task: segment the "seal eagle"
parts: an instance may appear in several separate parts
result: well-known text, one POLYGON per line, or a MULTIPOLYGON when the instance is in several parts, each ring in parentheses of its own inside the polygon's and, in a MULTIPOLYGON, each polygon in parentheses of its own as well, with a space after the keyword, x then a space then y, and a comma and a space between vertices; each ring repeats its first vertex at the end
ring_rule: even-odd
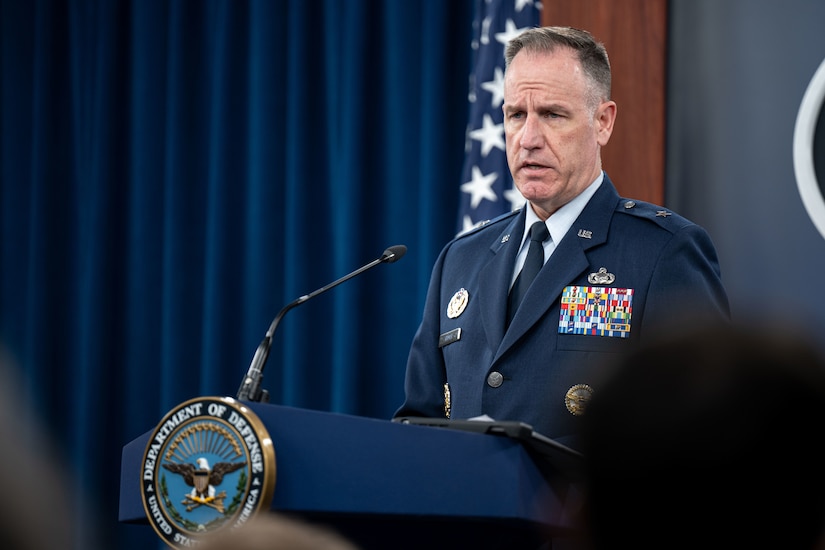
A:
POLYGON ((200 456, 197 460, 197 468, 192 463, 163 462, 163 467, 172 472, 181 475, 186 484, 192 487, 191 497, 202 499, 215 497, 215 487, 222 483, 224 475, 235 471, 246 465, 246 461, 237 463, 223 462, 218 462, 211 469, 206 458, 200 456))

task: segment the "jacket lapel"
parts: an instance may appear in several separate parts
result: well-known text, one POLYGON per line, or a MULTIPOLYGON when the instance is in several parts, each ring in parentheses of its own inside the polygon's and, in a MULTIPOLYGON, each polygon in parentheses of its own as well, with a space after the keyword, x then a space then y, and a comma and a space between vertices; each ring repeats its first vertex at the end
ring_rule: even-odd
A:
MULTIPOLYGON (((604 243, 607 239, 610 222, 619 198, 614 186, 605 174, 605 179, 539 273, 529 289, 510 326, 502 340, 490 340, 502 342, 495 356, 494 362, 505 353, 558 302, 564 288, 580 276, 590 265, 587 255, 587 250, 604 243)), ((506 289, 504 293, 503 305, 497 308, 500 312, 502 332, 506 313, 506 289)), ((511 256, 508 264, 511 270, 515 257, 514 253, 499 256, 511 256)), ((522 230, 524 224, 523 215, 517 218, 521 223, 522 230)), ((551 319, 545 322, 559 322, 551 319)), ((491 320, 484 325, 492 324, 491 320)))
POLYGON ((497 237, 490 247, 492 254, 490 261, 482 268, 479 274, 479 300, 481 307, 482 322, 487 339, 493 351, 498 348, 504 335, 507 310, 507 299, 512 272, 524 228, 526 214, 523 209, 497 237))

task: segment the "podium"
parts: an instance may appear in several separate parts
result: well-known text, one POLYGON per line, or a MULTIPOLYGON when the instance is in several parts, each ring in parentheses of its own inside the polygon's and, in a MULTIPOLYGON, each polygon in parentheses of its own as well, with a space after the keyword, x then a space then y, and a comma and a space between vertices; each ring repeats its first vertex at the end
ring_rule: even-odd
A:
MULTIPOLYGON (((261 403, 244 403, 263 421, 275 448, 276 478, 270 510, 332 527, 366 550, 374 548, 424 548, 535 549, 551 537, 564 537, 575 531, 576 485, 541 459, 522 442, 512 437, 417 425, 261 403)), ((151 432, 145 433, 123 447, 120 492, 119 522, 148 523, 141 496, 141 463, 151 432)))

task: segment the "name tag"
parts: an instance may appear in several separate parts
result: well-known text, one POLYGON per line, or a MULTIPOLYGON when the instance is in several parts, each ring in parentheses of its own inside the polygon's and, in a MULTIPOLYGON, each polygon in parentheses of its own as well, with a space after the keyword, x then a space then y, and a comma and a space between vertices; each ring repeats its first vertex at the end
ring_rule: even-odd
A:
POLYGON ((438 347, 441 348, 448 345, 453 343, 459 341, 461 337, 461 328, 457 328, 440 335, 439 340, 438 347))

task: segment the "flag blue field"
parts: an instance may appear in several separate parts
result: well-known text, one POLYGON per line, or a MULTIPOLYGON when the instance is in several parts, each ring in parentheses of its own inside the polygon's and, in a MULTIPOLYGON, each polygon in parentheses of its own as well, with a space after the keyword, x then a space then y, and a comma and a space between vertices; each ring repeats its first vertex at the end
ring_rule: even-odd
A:
POLYGON ((465 159, 462 175, 460 205, 458 220, 458 233, 462 232, 481 222, 491 219, 521 206, 525 201, 513 185, 506 159, 502 109, 503 97, 504 49, 508 41, 527 28, 539 26, 541 1, 529 0, 478 0, 472 47, 474 52, 469 85, 469 115, 465 143, 465 159))

